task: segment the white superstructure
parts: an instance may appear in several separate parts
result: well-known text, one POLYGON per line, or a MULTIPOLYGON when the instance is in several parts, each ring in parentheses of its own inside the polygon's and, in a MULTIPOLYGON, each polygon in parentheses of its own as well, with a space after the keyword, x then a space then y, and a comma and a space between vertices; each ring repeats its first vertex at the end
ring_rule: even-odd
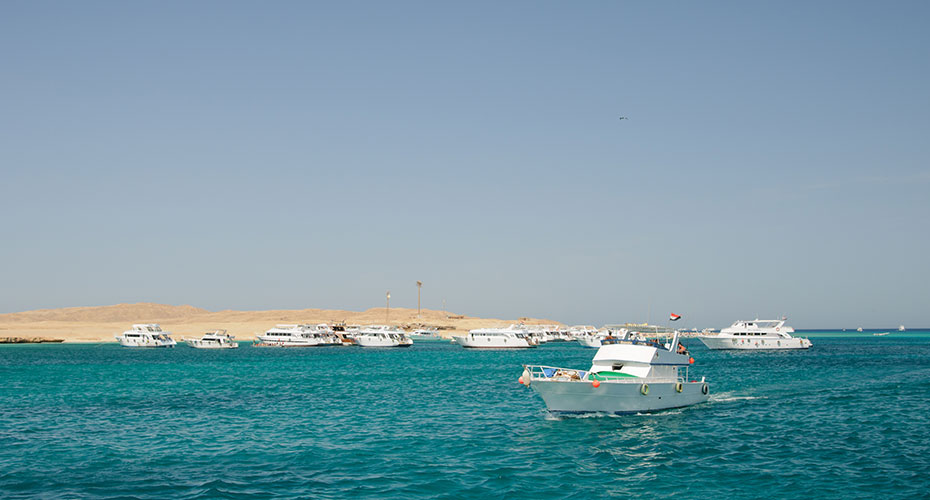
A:
POLYGON ((175 347, 176 341, 170 338, 170 332, 163 331, 159 324, 133 324, 131 330, 124 331, 121 335, 114 336, 120 345, 126 347, 175 347))
POLYGON ((453 336, 453 340, 464 347, 469 348, 536 348, 539 342, 521 325, 511 325, 506 328, 487 328, 471 330, 467 335, 461 336, 453 336))
POLYGON ((398 328, 381 325, 370 325, 361 328, 357 334, 353 337, 357 344, 362 347, 407 347, 412 346, 413 342, 404 331, 398 328))
POLYGON ((583 370, 533 365, 526 365, 519 381, 537 391, 543 399, 549 411, 553 413, 605 413, 620 414, 652 411, 687 406, 706 401, 709 396, 709 386, 703 381, 689 380, 689 367, 693 360, 684 350, 679 354, 678 332, 667 346, 650 341, 636 340, 613 340, 599 348, 589 369, 583 370))
POLYGON ((805 338, 793 337, 789 334, 794 333, 794 328, 785 325, 785 319, 777 320, 761 320, 757 319, 752 321, 737 321, 729 327, 721 329, 718 334, 700 336, 699 339, 710 349, 770 350, 791 349, 806 349, 811 347, 811 342, 805 338))
POLYGON ((233 340, 235 336, 229 335, 225 329, 218 329, 204 334, 200 339, 184 339, 191 347, 201 349, 228 349, 239 348, 238 344, 233 340))
POLYGON ((342 341, 337 337, 329 326, 324 324, 316 325, 300 324, 302 325, 278 325, 262 334, 257 335, 258 342, 255 346, 272 347, 312 347, 342 345, 342 341))

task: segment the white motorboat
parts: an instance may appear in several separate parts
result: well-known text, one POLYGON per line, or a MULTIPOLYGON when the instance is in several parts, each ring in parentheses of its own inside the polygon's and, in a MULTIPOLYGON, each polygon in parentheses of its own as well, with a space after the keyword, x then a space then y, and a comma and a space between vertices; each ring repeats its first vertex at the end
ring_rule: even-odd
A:
POLYGON ((539 342, 521 325, 511 325, 506 328, 487 328, 470 330, 468 334, 463 336, 453 336, 453 341, 467 348, 536 348, 539 342))
POLYGON ((863 328, 862 327, 858 327, 857 330, 857 332, 863 332, 863 328))
POLYGON ((710 387, 703 381, 689 380, 689 369, 693 359, 684 351, 680 351, 677 331, 668 345, 640 340, 613 340, 599 348, 589 369, 584 370, 532 365, 525 365, 519 382, 537 391, 552 414, 596 413, 623 414, 646 412, 688 406, 707 401, 710 387))
POLYGON ((698 337, 709 349, 770 350, 797 349, 809 349, 812 345, 809 339, 790 336, 795 330, 791 327, 785 325, 785 319, 777 320, 770 320, 736 321, 730 327, 724 328, 718 333, 714 335, 705 335, 698 337))
POLYGON ((126 347, 175 347, 176 341, 170 338, 170 332, 163 331, 159 324, 133 324, 131 330, 124 331, 121 335, 114 336, 120 345, 126 347))
POLYGON ((906 331, 904 325, 899 325, 898 330, 898 331, 902 332, 906 331))
POLYGON ((877 332, 872 334, 874 335, 872 336, 885 336, 890 334, 890 332, 877 332))
POLYGON ((240 346, 233 340, 235 336, 229 335, 225 329, 218 329, 204 334, 200 339, 183 339, 190 347, 201 349, 230 349, 237 348, 240 346))
POLYGON ((326 324, 314 325, 303 324, 299 325, 278 325, 262 334, 256 335, 259 342, 253 345, 260 347, 316 347, 342 345, 340 338, 326 324))
POLYGON ((408 347, 414 343, 406 334, 403 330, 393 327, 378 325, 369 325, 361 328, 358 333, 354 335, 354 339, 357 344, 362 347, 408 347))

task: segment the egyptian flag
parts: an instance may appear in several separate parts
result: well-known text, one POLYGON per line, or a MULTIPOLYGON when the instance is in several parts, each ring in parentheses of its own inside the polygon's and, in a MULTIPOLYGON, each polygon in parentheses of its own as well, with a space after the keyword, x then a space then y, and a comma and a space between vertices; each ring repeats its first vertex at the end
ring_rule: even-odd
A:
POLYGON ((681 317, 680 315, 673 313, 671 313, 670 316, 670 321, 676 321, 680 319, 681 317))

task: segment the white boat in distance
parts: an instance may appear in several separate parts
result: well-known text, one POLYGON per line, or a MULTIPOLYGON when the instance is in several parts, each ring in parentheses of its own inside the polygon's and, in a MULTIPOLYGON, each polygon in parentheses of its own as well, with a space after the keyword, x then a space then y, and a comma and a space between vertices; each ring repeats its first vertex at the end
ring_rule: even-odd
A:
POLYGON ((453 336, 453 341, 461 345, 466 348, 490 348, 499 349, 504 348, 508 349, 513 348, 536 348, 539 342, 521 325, 511 325, 506 328, 487 328, 470 330, 468 334, 463 336, 453 336))
POLYGON ((439 333, 437 329, 431 328, 421 328, 414 331, 407 335, 411 340, 418 341, 434 341, 443 340, 439 333))
POLYGON ((361 328, 358 333, 353 336, 356 344, 362 347, 407 347, 412 346, 413 342, 404 331, 395 327, 391 327, 382 325, 369 325, 361 328))
POLYGON ((240 347, 234 340, 234 336, 228 334, 225 329, 219 329, 204 334, 200 339, 184 339, 184 341, 193 348, 204 349, 232 349, 240 347))
POLYGON ((316 347, 342 345, 342 341, 329 326, 324 324, 316 325, 278 325, 262 334, 257 335, 258 342, 254 346, 265 347, 316 347))
POLYGON ((898 330, 898 331, 902 332, 906 331, 904 325, 899 325, 898 330))
POLYGON ((697 337, 710 349, 719 350, 723 349, 758 350, 808 349, 812 346, 811 342, 805 338, 793 337, 789 334, 794 333, 794 328, 785 325, 785 319, 777 320, 761 320, 757 319, 752 321, 736 321, 730 327, 724 328, 717 334, 697 337))
POLYGON ((175 347, 176 341, 170 338, 170 332, 163 331, 159 324, 133 324, 131 330, 124 331, 121 335, 114 336, 120 345, 126 347, 175 347))
POLYGON ((624 414, 654 411, 687 406, 707 401, 709 397, 709 385, 703 381, 689 380, 689 369, 693 359, 686 354, 678 354, 679 335, 677 331, 667 347, 652 341, 632 340, 619 340, 600 347, 594 357, 592 365, 588 370, 584 370, 532 365, 525 365, 519 382, 535 390, 543 399, 549 411, 556 414, 597 413, 624 414))

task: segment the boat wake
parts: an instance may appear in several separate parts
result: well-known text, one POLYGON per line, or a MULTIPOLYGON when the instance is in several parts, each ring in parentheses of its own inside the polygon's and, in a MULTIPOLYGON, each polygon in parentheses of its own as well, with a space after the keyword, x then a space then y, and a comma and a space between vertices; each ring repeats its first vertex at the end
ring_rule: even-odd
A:
POLYGON ((733 395, 726 393, 721 394, 713 395, 709 398, 709 402, 728 402, 746 400, 766 399, 766 396, 743 396, 733 395))

